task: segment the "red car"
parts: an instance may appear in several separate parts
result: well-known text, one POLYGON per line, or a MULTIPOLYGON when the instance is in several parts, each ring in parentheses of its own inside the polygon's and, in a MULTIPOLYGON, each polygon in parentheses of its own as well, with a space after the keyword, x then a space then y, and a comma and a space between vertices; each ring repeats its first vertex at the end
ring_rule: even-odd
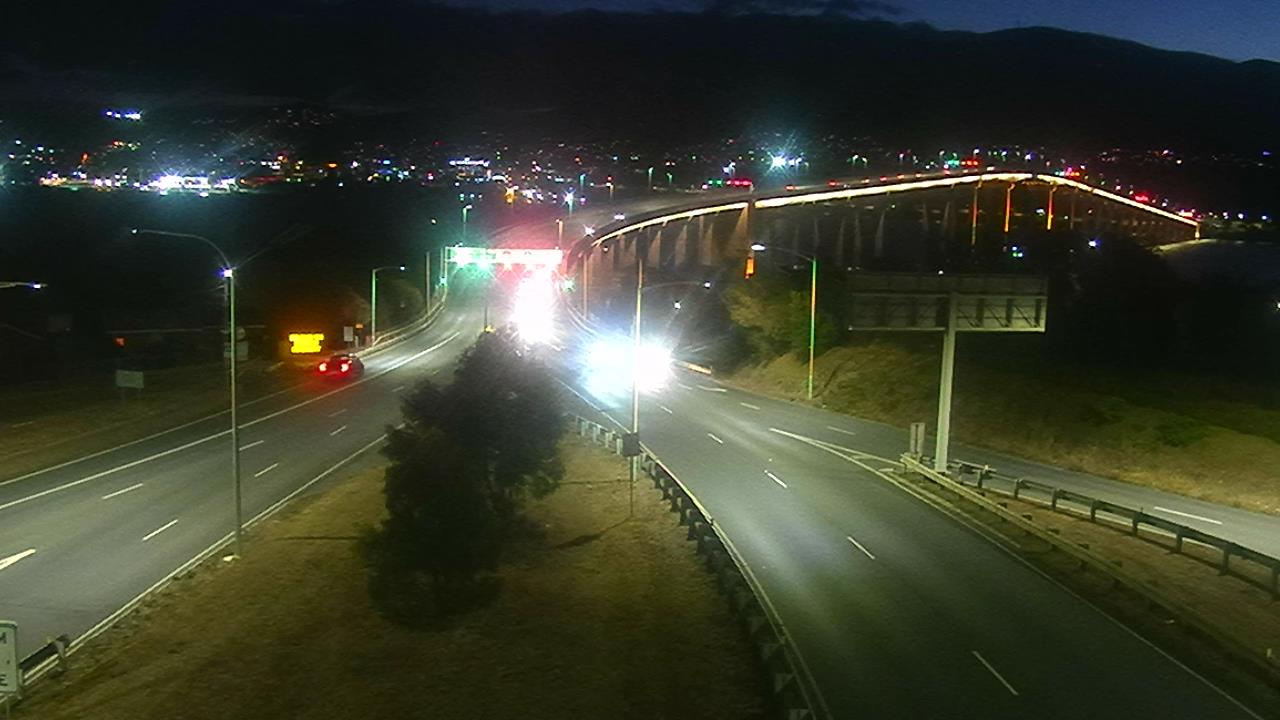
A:
POLYGON ((335 355, 320 363, 317 368, 319 374, 324 377, 329 378, 344 379, 362 376, 364 369, 363 362, 354 354, 344 353, 335 355))

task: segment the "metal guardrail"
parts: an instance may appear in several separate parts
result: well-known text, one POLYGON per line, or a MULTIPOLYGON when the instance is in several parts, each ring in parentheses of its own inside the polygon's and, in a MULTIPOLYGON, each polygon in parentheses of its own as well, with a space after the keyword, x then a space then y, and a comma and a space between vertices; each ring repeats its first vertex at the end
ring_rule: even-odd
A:
MULTIPOLYGON (((705 557, 708 571, 715 574, 720 588, 743 621, 749 638, 758 649, 761 660, 770 676, 770 690, 782 717, 787 720, 830 719, 830 715, 802 658, 795 648, 785 627, 751 570, 730 539, 720 529, 711 515, 681 480, 646 447, 641 445, 640 465, 679 516, 679 523, 688 527, 688 539, 697 542, 697 551, 705 557)), ((617 455, 623 452, 622 434, 584 417, 570 413, 578 434, 607 447, 617 455)))
POLYGON ((1142 525, 1155 528, 1174 536, 1174 552, 1183 553, 1184 542, 1189 540, 1220 551, 1219 570, 1221 574, 1231 574, 1247 582, 1256 583, 1253 579, 1232 570, 1231 559, 1235 557, 1255 563, 1270 571, 1270 582, 1264 586, 1275 599, 1280 599, 1280 560, 1237 543, 1142 510, 1103 500, 1036 480, 1002 474, 989 466, 963 462, 952 462, 953 480, 964 485, 967 478, 973 478, 972 483, 978 489, 1004 494, 1016 499, 1047 505, 1052 511, 1082 515, 1086 514, 1091 522, 1098 522, 1100 512, 1121 520, 1128 525, 1132 534, 1138 535, 1142 525))
MULTIPOLYGON (((1125 587, 1147 599, 1152 605, 1160 607, 1182 625, 1212 640, 1225 651, 1243 660, 1264 675, 1272 683, 1280 682, 1280 666, 1268 653, 1252 647, 1223 631, 1186 603, 1104 558, 1049 531, 958 481, 935 471, 917 456, 908 453, 901 456, 905 472, 917 475, 970 501, 1076 560, 1082 568, 1087 567, 1111 579, 1116 585, 1125 587)), ((1023 481, 1020 487, 1030 487, 1029 481, 1023 481)), ((1052 488, 1044 483, 1035 483, 1039 487, 1052 488)), ((1076 497, 1088 497, 1073 493, 1076 497)))
POLYGON ((360 357, 369 357, 392 347, 408 337, 428 327, 439 315, 445 306, 448 296, 447 285, 436 306, 423 313, 420 317, 381 335, 374 344, 359 353, 360 357))

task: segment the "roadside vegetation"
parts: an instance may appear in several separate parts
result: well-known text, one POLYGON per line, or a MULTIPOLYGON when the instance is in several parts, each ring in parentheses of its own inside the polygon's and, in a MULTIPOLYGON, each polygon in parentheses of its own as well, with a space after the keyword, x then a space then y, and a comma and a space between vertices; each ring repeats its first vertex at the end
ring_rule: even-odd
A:
MULTIPOLYGON (((1066 237, 1046 246, 1059 257, 1045 264, 1065 271, 1051 274, 1050 329, 1045 335, 961 336, 958 345, 953 424, 954 439, 1040 461, 1258 511, 1280 513, 1280 498, 1272 470, 1280 461, 1280 385, 1272 375, 1280 357, 1280 317, 1274 301, 1261 293, 1213 279, 1194 284, 1177 279, 1160 259, 1119 240, 1107 240, 1103 252, 1066 237)), ((941 340, 933 335, 841 331, 847 294, 838 271, 821 288, 814 401, 834 410, 903 427, 916 420, 935 424, 941 340)), ((776 270, 738 284, 725 293, 725 309, 738 334, 713 361, 728 379, 755 390, 797 400, 803 398, 809 325, 801 278, 776 270)))
POLYGON ((336 717, 551 718, 764 718, 769 707, 753 647, 656 490, 638 488, 634 515, 629 515, 626 462, 566 435, 547 370, 504 336, 486 333, 460 361, 450 386, 419 383, 403 402, 404 424, 391 433, 385 466, 357 473, 260 526, 244 556, 232 564, 214 559, 176 582, 134 614, 72 657, 71 673, 43 682, 15 711, 15 720, 113 720, 336 717))

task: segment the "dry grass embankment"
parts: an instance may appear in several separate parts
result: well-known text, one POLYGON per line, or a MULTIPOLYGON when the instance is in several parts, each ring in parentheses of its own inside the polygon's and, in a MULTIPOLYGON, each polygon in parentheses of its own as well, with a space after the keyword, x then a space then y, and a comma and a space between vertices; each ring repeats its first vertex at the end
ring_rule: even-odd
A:
POLYGON ((497 600, 440 631, 410 632, 384 621, 370 605, 354 539, 383 516, 381 471, 360 474, 262 527, 239 562, 202 567, 124 628, 107 634, 99 647, 73 657, 73 671, 66 680, 51 680, 15 712, 15 719, 80 720, 351 718, 718 718, 763 717, 762 689, 752 651, 730 610, 654 489, 637 485, 636 519, 628 521, 624 463, 570 438, 564 442, 568 481, 555 493, 527 509, 543 534, 516 547, 500 572, 503 589, 497 600))
MULTIPOLYGON (((957 361, 952 431, 954 439, 1038 461, 1261 512, 1280 513, 1280 485, 1274 468, 1280 467, 1280 409, 1249 400, 1259 392, 1247 384, 1209 383, 1199 378, 1143 374, 1135 370, 1132 377, 1084 369, 1039 367, 1036 375, 1020 371, 1020 361, 966 360, 963 347, 957 361)), ((821 404, 829 409, 904 427, 915 420, 934 425, 938 387, 938 349, 927 343, 903 344, 877 339, 834 349, 818 357, 815 386, 821 404)), ((764 365, 745 368, 727 378, 745 388, 798 401, 803 397, 805 364, 786 355, 764 365)))
MULTIPOLYGON (((159 432, 226 409, 228 401, 226 371, 219 363, 146 372, 147 389, 122 394, 114 385, 114 376, 81 377, 59 382, 39 383, 0 389, 0 479, 11 477, 159 432)), ((254 361, 241 375, 241 403, 307 380, 305 373, 254 361)))

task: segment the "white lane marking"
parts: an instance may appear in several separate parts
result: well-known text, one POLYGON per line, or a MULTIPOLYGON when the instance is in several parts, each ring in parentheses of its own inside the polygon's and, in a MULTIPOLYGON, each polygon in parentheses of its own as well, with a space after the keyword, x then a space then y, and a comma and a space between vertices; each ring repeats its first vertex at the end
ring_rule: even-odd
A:
POLYGON ((827 426, 827 429, 844 434, 851 436, 857 435, 854 432, 832 426, 827 426))
POLYGON ((280 463, 276 462, 254 474, 255 479, 270 472, 278 467, 280 463))
POLYGON ((835 454, 844 453, 851 455, 860 460, 874 459, 894 466, 898 464, 896 460, 882 457, 813 438, 770 426, 769 431, 794 439, 835 454))
POLYGON ((759 406, 752 404, 744 402, 738 402, 742 406, 754 410, 762 410, 759 406))
POLYGON ((265 443, 265 440, 259 440, 240 447, 239 450, 244 451, 256 447, 265 443))
POLYGON ((0 559, 0 570, 3 570, 15 564, 21 560, 36 553, 36 548, 31 548, 26 550, 2 559, 0 559))
POLYGON ((707 435, 708 437, 719 444, 724 444, 724 441, 712 433, 708 432, 707 435))
POLYGON ((148 541, 178 523, 178 519, 175 519, 148 534, 141 539, 145 542, 148 541))
MULTIPOLYGON (((15 483, 43 474, 47 473, 135 445, 187 428, 226 414, 227 410, 196 419, 180 425, 164 430, 112 447, 37 470, 0 482, 0 487, 15 483)), ((300 387, 306 383, 299 383, 255 399, 247 401, 241 404, 241 408, 262 402, 300 387)))
POLYGON ((394 388, 393 388, 392 392, 396 393, 400 392, 404 390, 406 386, 405 385, 401 385, 394 388))
POLYGON ((343 425, 329 433, 330 436, 335 436, 340 433, 344 431, 347 427, 347 425, 343 425))
MULTIPOLYGON (((83 484, 154 460, 171 455, 222 437, 230 433, 229 429, 94 474, 57 486, 0 505, 0 511, 78 486, 83 484)), ((269 420, 382 376, 420 357, 441 347, 459 336, 457 331, 447 338, 394 364, 390 367, 372 376, 367 376, 345 386, 269 414, 241 425, 241 429, 269 420)), ((85 460, 130 445, 135 444, 208 419, 204 418, 136 441, 47 468, 0 483, 0 487, 85 460)))
POLYGON ((876 559, 874 555, 855 539, 851 536, 846 536, 846 539, 867 556, 874 561, 876 559))
POLYGON ((55 493, 113 474, 119 471, 131 468, 159 458, 180 452, 231 432, 227 430, 215 435, 193 441, 174 448, 139 459, 95 474, 21 498, 0 505, 0 511, 55 493))
POLYGON ((101 500, 107 500, 124 494, 140 488, 145 485, 142 483, 137 483, 129 487, 102 496, 101 500))
POLYGON ((1020 695, 1005 678, 976 650, 971 650, 973 656, 1014 696, 1020 695))
POLYGON ((677 384, 684 389, 689 390, 695 389, 692 386, 682 382, 678 382, 677 384))
POLYGON ((777 476, 770 471, 766 470, 765 474, 776 483, 785 489, 789 486, 777 476))
POLYGON ((668 414, 673 414, 673 411, 669 408, 664 405, 659 404, 659 408, 668 414))
POLYGON ((1154 510, 1180 516, 1217 525, 1221 525, 1224 523, 1218 520, 1175 510, 1165 508, 1157 506, 1153 506, 1152 510, 1154 510))
POLYGON ((339 416, 347 411, 346 407, 335 412, 328 414, 328 418, 333 418, 339 416))
POLYGON ((724 388, 709 386, 702 385, 698 385, 698 388, 709 392, 726 393, 728 391, 724 388))

